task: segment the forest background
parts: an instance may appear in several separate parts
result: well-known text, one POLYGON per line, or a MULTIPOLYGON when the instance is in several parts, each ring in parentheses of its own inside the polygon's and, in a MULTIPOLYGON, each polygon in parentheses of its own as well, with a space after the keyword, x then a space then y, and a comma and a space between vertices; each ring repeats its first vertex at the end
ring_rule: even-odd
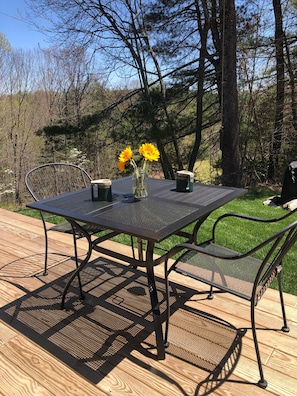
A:
POLYGON ((228 185, 251 187, 260 184, 281 184, 287 164, 296 158, 297 138, 296 75, 296 37, 297 1, 265 0, 247 2, 239 0, 164 1, 118 0, 26 0, 28 7, 27 20, 38 24, 37 28, 50 35, 52 43, 49 47, 27 51, 11 48, 4 35, 0 36, 0 203, 11 202, 21 205, 26 199, 24 177, 27 171, 36 165, 47 162, 69 162, 81 165, 95 178, 103 177, 116 178, 122 176, 117 167, 117 158, 121 150, 129 144, 136 151, 141 143, 151 142, 157 145, 161 154, 160 162, 151 167, 150 174, 157 177, 173 178, 177 169, 193 169, 197 181, 228 185), (46 23, 40 24, 41 16, 46 23))

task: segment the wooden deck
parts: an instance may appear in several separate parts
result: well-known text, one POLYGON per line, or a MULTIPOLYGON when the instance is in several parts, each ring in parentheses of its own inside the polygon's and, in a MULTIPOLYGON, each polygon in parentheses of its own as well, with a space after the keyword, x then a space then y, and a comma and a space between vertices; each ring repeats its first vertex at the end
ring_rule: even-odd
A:
MULTIPOLYGON (((245 302, 226 294, 217 294, 213 301, 206 300, 205 285, 178 275, 172 276, 172 317, 169 338, 170 342, 165 361, 156 360, 155 340, 145 274, 141 271, 94 253, 91 262, 81 274, 86 296, 85 300, 79 301, 76 287, 71 287, 66 300, 66 310, 59 310, 62 289, 74 264, 70 257, 73 253, 72 236, 51 232, 50 251, 59 254, 50 254, 50 268, 48 277, 42 276, 44 240, 41 221, 0 209, 0 373, 1 379, 0 394, 5 396, 20 395, 56 396, 77 395, 124 395, 163 396, 214 395, 295 395, 297 387, 297 296, 285 295, 287 314, 291 331, 287 334, 277 331, 282 324, 277 292, 269 289, 257 308, 258 335, 268 387, 264 390, 254 385, 258 380, 258 372, 249 321, 249 309, 245 302), (240 328, 248 330, 241 333, 240 328)), ((164 307, 163 266, 156 268, 157 281, 162 312, 164 307)), ((106 242, 118 250, 129 251, 129 248, 112 242, 106 242)), ((80 253, 84 252, 85 243, 82 239, 79 243, 80 253)))

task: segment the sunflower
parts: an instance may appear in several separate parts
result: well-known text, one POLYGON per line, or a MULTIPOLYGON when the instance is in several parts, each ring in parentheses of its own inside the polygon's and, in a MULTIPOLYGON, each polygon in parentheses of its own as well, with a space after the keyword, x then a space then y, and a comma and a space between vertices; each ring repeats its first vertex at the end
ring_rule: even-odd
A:
POLYGON ((120 161, 118 163, 118 167, 121 172, 126 172, 126 162, 120 161))
POLYGON ((139 153, 143 156, 145 160, 152 162, 153 161, 158 161, 158 160, 160 156, 159 150, 152 144, 150 143, 145 143, 141 145, 139 149, 139 153))
POLYGON ((119 158, 118 158, 120 162, 127 162, 132 158, 133 154, 132 150, 130 146, 127 147, 123 150, 119 156, 119 158))
POLYGON ((130 146, 128 146, 121 152, 118 158, 118 167, 120 171, 122 171, 126 172, 126 167, 128 163, 129 162, 131 161, 133 154, 132 150, 130 146))
MULTIPOLYGON (((160 156, 159 150, 151 143, 145 143, 140 146, 139 150, 139 154, 143 157, 142 172, 147 172, 147 162, 158 161, 160 156)), ((130 164, 136 173, 137 174, 139 173, 138 166, 136 162, 133 158, 133 152, 130 146, 127 146, 120 154, 118 158, 118 167, 120 171, 125 172, 130 164)))

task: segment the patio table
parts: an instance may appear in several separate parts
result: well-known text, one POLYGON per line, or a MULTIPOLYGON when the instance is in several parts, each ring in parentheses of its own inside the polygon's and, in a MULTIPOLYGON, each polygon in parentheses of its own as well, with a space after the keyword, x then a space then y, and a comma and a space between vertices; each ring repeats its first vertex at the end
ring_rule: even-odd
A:
POLYGON ((154 274, 154 266, 164 263, 165 255, 154 257, 155 244, 175 234, 185 237, 187 241, 192 242, 196 241, 198 229, 211 212, 237 197, 245 193, 246 189, 201 184, 195 183, 193 192, 177 192, 175 188, 175 181, 149 178, 148 183, 149 196, 141 200, 134 200, 132 192, 132 180, 129 176, 112 182, 112 202, 98 201, 92 201, 90 188, 87 188, 47 199, 27 204, 28 207, 61 216, 68 220, 74 227, 85 235, 89 243, 89 247, 86 256, 78 268, 74 270, 63 292, 61 307, 63 309, 67 291, 73 280, 89 261, 93 250, 124 261, 135 267, 140 266, 146 268, 147 278, 153 317, 158 359, 165 359, 165 349, 159 305, 154 274), (143 256, 141 248, 138 258, 130 256, 108 249, 100 244, 110 236, 102 236, 92 241, 90 236, 84 230, 80 223, 92 224, 117 233, 123 233, 136 237, 140 241, 146 241, 146 250, 143 256), (183 228, 196 221, 196 224, 190 233, 183 231, 183 228))

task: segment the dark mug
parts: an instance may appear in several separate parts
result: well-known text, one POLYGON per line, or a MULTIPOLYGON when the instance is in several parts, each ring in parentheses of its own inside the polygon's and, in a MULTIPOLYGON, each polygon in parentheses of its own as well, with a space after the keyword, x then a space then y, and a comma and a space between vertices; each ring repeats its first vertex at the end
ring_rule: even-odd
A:
POLYGON ((184 170, 182 170, 176 172, 176 191, 181 192, 191 192, 193 191, 194 181, 194 175, 192 172, 184 170))
POLYGON ((101 179, 97 180, 92 180, 91 183, 91 189, 92 201, 107 201, 111 202, 112 200, 112 196, 111 185, 112 183, 110 179, 101 179))

